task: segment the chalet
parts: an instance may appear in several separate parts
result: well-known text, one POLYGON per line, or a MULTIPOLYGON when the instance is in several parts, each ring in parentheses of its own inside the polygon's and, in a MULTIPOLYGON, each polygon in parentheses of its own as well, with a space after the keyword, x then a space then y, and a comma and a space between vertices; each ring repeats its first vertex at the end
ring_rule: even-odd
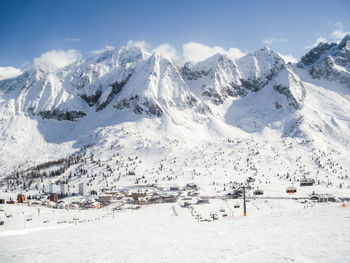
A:
POLYGON ((58 194, 56 193, 51 193, 51 194, 49 198, 50 201, 56 203, 58 202, 58 194))
POLYGON ((228 193, 227 196, 232 199, 238 199, 239 197, 239 195, 237 194, 232 193, 228 193))
POLYGON ((125 203, 128 204, 134 204, 135 202, 133 198, 131 197, 126 197, 125 199, 125 203))
POLYGON ((244 195, 243 194, 243 191, 245 191, 241 188, 237 189, 236 188, 233 192, 233 194, 240 196, 244 195))
POLYGON ((177 201, 177 198, 174 196, 163 196, 161 197, 163 202, 168 203, 173 203, 177 201))
POLYGON ((198 199, 197 204, 209 204, 209 199, 198 199))
POLYGON ((26 196, 22 194, 18 194, 17 197, 17 201, 18 203, 22 203, 26 200, 26 196))
POLYGON ((324 203, 324 202, 328 202, 328 197, 324 195, 321 195, 319 199, 319 202, 324 203))
POLYGON ((147 199, 149 204, 162 203, 173 203, 177 201, 177 197, 173 195, 168 195, 164 194, 164 195, 155 196, 148 198, 147 199))
POLYGON ((194 196, 192 197, 197 196, 199 195, 199 192, 192 191, 188 192, 187 196, 188 195, 189 196, 194 196))
POLYGON ((171 186, 170 189, 170 191, 180 191, 180 187, 176 186, 171 186))
POLYGON ((254 190, 253 193, 255 195, 263 195, 264 191, 263 193, 263 190, 257 189, 258 190, 254 190))
POLYGON ((315 182, 315 180, 311 178, 302 178, 300 181, 300 186, 312 186, 315 182))
POLYGON ((313 193, 313 194, 310 195, 310 199, 313 201, 316 201, 322 203, 328 202, 328 197, 326 195, 322 195, 313 193))
POLYGON ((54 208, 56 205, 56 203, 51 201, 47 201, 43 204, 47 207, 50 208, 54 208))
POLYGON ((157 196, 153 197, 152 197, 148 199, 148 204, 153 204, 162 203, 163 202, 161 198, 159 197, 155 197, 157 196))
POLYGON ((67 204, 63 201, 59 201, 56 205, 56 208, 59 209, 63 209, 68 208, 69 205, 67 204))
POLYGON ((136 201, 137 204, 141 205, 145 205, 150 204, 150 200, 148 198, 144 197, 139 197, 136 201))
POLYGON ((101 204, 98 202, 94 201, 89 201, 83 205, 85 206, 83 207, 88 208, 96 208, 94 209, 99 208, 101 207, 101 204))
POLYGON ((187 183, 184 189, 197 190, 198 188, 196 184, 192 183, 188 183, 188 185, 187 183))
POLYGON ((332 196, 329 196, 328 199, 329 202, 338 202, 339 201, 336 197, 332 196))
POLYGON ((111 201, 113 197, 112 195, 103 195, 105 196, 100 196, 98 197, 98 201, 102 203, 106 203, 111 202, 111 201))
POLYGON ((182 206, 184 208, 188 207, 192 204, 189 202, 184 202, 182 206))
POLYGON ((42 205, 42 201, 36 200, 32 201, 31 202, 31 206, 41 206, 42 205))

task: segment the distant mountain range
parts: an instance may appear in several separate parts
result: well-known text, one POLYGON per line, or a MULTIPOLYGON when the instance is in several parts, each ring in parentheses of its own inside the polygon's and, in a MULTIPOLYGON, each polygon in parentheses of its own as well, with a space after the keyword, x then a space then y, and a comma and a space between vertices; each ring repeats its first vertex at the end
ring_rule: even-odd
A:
POLYGON ((159 125, 154 131, 155 135, 180 127, 181 133, 173 132, 179 136, 194 134, 194 125, 223 136, 237 132, 262 136, 265 129, 273 130, 282 137, 322 138, 350 146, 350 35, 346 35, 340 43, 321 43, 310 51, 296 64, 286 63, 280 55, 269 48, 262 48, 235 60, 224 54, 218 54, 196 63, 190 62, 180 65, 156 53, 152 54, 137 47, 123 47, 105 52, 56 70, 46 70, 34 67, 13 78, 7 78, 0 81, 0 164, 4 167, 13 166, 18 161, 31 160, 33 153, 42 153, 43 160, 46 152, 52 157, 57 150, 61 156, 67 154, 74 148, 74 142, 80 145, 88 143, 92 135, 101 128, 130 123, 136 124, 146 119, 159 125))

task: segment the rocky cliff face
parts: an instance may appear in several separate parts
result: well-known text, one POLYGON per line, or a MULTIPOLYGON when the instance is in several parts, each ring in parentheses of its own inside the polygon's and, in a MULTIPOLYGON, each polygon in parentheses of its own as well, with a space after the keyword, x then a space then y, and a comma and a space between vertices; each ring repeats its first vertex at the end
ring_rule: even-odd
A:
POLYGON ((330 44, 326 43, 321 43, 316 47, 312 49, 304 56, 298 64, 299 67, 305 67, 309 72, 313 78, 318 79, 325 79, 331 81, 338 81, 346 86, 350 89, 350 34, 347 34, 339 44, 334 43, 330 44))

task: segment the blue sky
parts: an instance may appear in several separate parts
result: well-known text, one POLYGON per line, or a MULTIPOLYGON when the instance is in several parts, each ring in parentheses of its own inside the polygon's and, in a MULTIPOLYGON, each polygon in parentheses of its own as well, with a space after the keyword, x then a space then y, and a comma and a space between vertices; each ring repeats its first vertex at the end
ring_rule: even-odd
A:
POLYGON ((212 50, 214 45, 223 49, 236 48, 243 52, 252 51, 267 45, 279 53, 300 58, 313 45, 319 41, 337 41, 346 32, 350 31, 350 1, 305 0, 301 1, 231 1, 181 0, 145 1, 131 0, 127 1, 89 0, 75 0, 65 1, 47 0, 43 1, 35 0, 0 0, 0 7, 1 12, 0 21, 0 66, 11 66, 24 68, 33 63, 34 59, 51 50, 59 50, 63 51, 74 50, 78 52, 78 56, 86 58, 92 54, 91 52, 111 46, 116 47, 130 43, 140 43, 148 49, 152 50, 165 43, 170 44, 164 47, 179 56, 183 56, 183 44, 194 43, 202 44, 202 46, 188 45, 187 55, 193 53, 194 49, 206 47, 212 50))

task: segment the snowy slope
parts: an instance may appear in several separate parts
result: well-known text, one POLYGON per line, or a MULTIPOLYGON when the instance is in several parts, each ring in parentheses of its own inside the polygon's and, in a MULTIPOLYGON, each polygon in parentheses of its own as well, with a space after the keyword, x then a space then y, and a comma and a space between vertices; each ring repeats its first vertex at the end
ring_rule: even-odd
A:
MULTIPOLYGON (((229 216, 214 222, 199 222, 191 215, 190 210, 175 206, 179 216, 174 216, 172 212, 172 204, 163 204, 143 207, 139 210, 132 210, 114 213, 107 209, 74 211, 73 210, 41 208, 41 215, 37 216, 37 207, 7 206, 5 211, 18 219, 14 222, 6 218, 5 230, 0 233, 0 259, 4 262, 40 262, 44 261, 57 262, 104 262, 108 261, 119 262, 281 262, 349 262, 350 254, 348 247, 350 226, 348 222, 350 209, 332 205, 322 205, 306 208, 290 200, 257 200, 256 204, 248 203, 248 217, 242 218, 240 209, 232 209, 235 216, 229 216), (79 218, 79 225, 74 225, 73 218, 79 218), (49 222, 43 224, 44 219, 49 222), (27 218, 33 219, 27 222, 27 218)), ((232 202, 222 202, 221 207, 225 207, 227 211, 233 206, 232 202)), ((211 208, 206 214, 210 211, 219 211, 220 204, 211 208)), ((196 209, 206 209, 196 205, 196 209)))

